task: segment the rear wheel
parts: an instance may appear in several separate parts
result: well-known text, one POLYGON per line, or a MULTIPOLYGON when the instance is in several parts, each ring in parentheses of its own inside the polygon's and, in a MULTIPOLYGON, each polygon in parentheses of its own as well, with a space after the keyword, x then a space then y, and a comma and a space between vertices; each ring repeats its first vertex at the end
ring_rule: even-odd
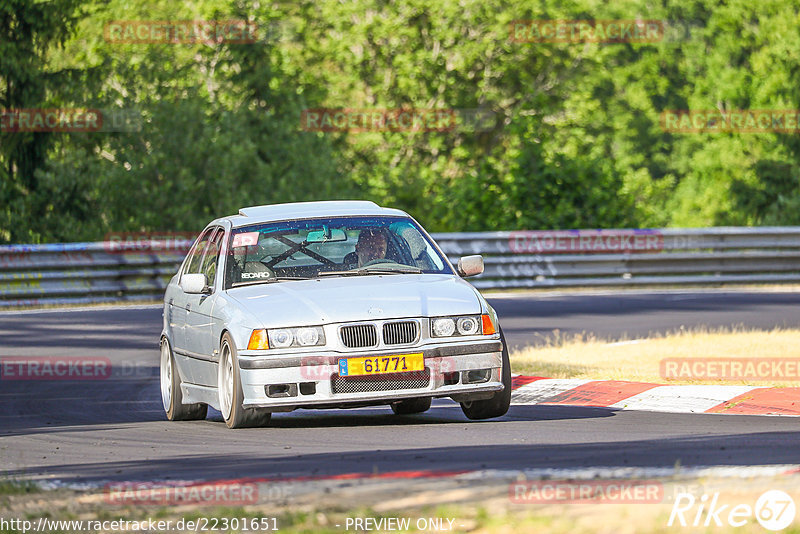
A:
POLYGON ((423 398, 416 398, 399 401, 391 404, 392 411, 397 415, 406 415, 422 413, 430 409, 432 400, 431 397, 425 397, 423 398))
POLYGON ((182 392, 180 386, 180 378, 168 339, 164 338, 161 343, 160 377, 162 404, 166 413, 167 419, 171 421, 182 420, 196 420, 205 419, 207 412, 207 405, 203 403, 191 404, 183 404, 182 392))
POLYGON ((251 408, 245 409, 242 405, 244 397, 241 382, 241 377, 235 345, 227 332, 223 337, 221 344, 218 377, 218 389, 220 410, 227 426, 231 428, 240 428, 262 426, 267 424, 271 418, 271 413, 260 409, 251 408))
POLYGON ((503 391, 498 392, 491 398, 484 400, 464 402, 461 403, 462 410, 469 419, 476 420, 486 419, 500 417, 506 414, 510 406, 511 394, 511 375, 510 362, 508 348, 501 329, 500 334, 500 338, 503 345, 502 356, 502 363, 501 376, 504 387, 503 391))

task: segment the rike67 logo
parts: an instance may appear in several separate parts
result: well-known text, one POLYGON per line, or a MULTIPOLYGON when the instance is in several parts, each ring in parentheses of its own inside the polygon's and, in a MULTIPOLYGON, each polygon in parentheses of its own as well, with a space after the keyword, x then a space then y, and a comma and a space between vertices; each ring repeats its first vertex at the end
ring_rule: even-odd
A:
POLYGON ((771 490, 765 492, 758 498, 753 506, 744 503, 733 505, 719 503, 719 493, 714 493, 711 498, 705 494, 698 498, 688 493, 681 493, 676 496, 667 525, 672 526, 677 524, 681 526, 704 527, 728 525, 734 527, 740 527, 746 525, 752 517, 765 529, 773 531, 783 530, 793 522, 796 514, 796 509, 794 501, 787 493, 779 490, 771 490))

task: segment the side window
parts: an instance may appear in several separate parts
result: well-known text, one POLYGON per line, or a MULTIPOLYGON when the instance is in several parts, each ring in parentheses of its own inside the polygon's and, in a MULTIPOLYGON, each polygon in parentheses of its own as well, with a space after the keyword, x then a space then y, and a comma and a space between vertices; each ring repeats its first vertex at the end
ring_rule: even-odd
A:
POLYGON ((216 271, 224 233, 224 229, 219 228, 209 241, 205 251, 203 258, 200 272, 206 275, 207 284, 211 287, 215 286, 216 271))
POLYGON ((216 229, 217 228, 212 228, 203 233, 190 252, 190 256, 186 263, 182 274, 199 273, 202 259, 204 253, 209 244, 209 241, 216 229))
POLYGON ((407 249, 412 261, 407 264, 413 265, 425 271, 433 270, 440 271, 445 267, 442 261, 432 246, 417 229, 410 223, 404 221, 390 225, 390 229, 398 236, 401 244, 401 248, 407 249))
POLYGON ((420 268, 426 269, 432 268, 438 271, 440 271, 445 267, 439 256, 430 244, 426 242, 426 250, 424 254, 420 254, 418 258, 420 268))

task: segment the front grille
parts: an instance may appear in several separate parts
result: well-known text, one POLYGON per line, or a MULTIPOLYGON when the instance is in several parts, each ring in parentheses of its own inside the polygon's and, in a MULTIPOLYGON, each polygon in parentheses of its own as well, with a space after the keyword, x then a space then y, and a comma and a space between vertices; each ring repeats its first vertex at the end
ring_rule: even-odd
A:
POLYGON ((341 327, 340 332, 341 339, 344 345, 350 348, 372 347, 377 345, 377 331, 374 324, 359 324, 357 325, 350 325, 341 327))
POLYGON ((397 321, 383 324, 383 342, 387 345, 409 344, 416 341, 418 333, 418 323, 414 321, 397 321))
POLYGON ((428 387, 430 380, 430 370, 426 367, 424 370, 407 373, 402 373, 387 375, 373 375, 350 377, 343 377, 336 374, 332 376, 332 390, 334 394, 398 390, 403 390, 424 388, 428 387))

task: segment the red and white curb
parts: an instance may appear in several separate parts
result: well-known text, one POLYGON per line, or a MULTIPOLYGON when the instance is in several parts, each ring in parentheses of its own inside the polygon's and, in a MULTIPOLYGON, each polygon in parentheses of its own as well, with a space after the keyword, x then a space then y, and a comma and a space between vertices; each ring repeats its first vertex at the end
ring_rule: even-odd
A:
POLYGON ((788 476, 800 476, 800 464, 776 464, 775 465, 723 466, 620 467, 598 466, 567 468, 540 468, 457 470, 424 470, 387 472, 383 473, 353 472, 334 475, 283 477, 252 477, 229 479, 162 480, 144 481, 127 481, 66 482, 56 479, 31 481, 43 490, 70 489, 80 491, 90 491, 103 490, 107 494, 142 491, 152 491, 162 488, 192 488, 192 486, 213 487, 260 486, 259 498, 284 498, 317 491, 322 487, 339 488, 381 484, 387 487, 393 483, 404 484, 413 481, 448 480, 465 481, 478 480, 486 482, 492 480, 548 480, 558 479, 581 480, 666 478, 683 477, 746 478, 788 476))
POLYGON ((800 416, 800 388, 777 388, 750 386, 706 385, 665 385, 652 383, 619 381, 597 381, 574 379, 554 379, 526 376, 514 376, 512 386, 512 405, 563 405, 674 413, 697 413, 800 416))

